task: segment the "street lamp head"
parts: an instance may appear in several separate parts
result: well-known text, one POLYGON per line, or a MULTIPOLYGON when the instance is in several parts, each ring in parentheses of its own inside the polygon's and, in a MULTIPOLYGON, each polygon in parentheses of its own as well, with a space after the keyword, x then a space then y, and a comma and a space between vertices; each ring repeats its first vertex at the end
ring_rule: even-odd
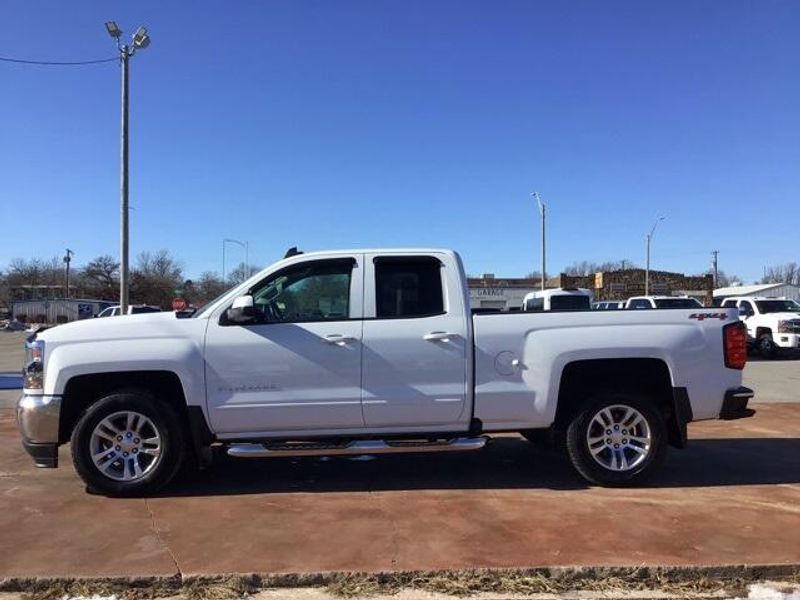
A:
POLYGON ((147 32, 147 30, 144 26, 140 26, 134 34, 132 40, 133 38, 133 44, 136 49, 143 49, 147 47, 150 43, 150 38, 147 32))
POLYGON ((105 22, 105 26, 110 36, 117 39, 121 36, 122 32, 114 21, 105 22))

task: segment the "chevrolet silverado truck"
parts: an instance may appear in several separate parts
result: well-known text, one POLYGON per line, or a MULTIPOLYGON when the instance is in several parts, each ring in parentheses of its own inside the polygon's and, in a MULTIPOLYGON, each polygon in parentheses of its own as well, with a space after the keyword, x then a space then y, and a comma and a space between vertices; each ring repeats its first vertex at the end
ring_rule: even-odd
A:
POLYGON ((781 351, 800 350, 800 304, 791 299, 748 296, 726 298, 722 303, 723 308, 737 308, 741 319, 747 328, 749 342, 764 356, 768 358, 775 358, 781 351))
POLYGON ((23 391, 17 414, 24 446, 39 467, 57 467, 59 445, 69 443, 75 469, 92 491, 119 496, 150 494, 166 484, 186 462, 206 465, 222 451, 233 457, 292 457, 480 450, 494 433, 519 432, 530 439, 545 431, 554 431, 578 474, 600 486, 634 484, 656 471, 669 446, 685 447, 688 422, 749 416, 752 391, 741 386, 746 357, 746 334, 735 309, 714 309, 471 314, 462 260, 451 250, 408 249, 287 253, 286 257, 221 296, 193 315, 168 312, 66 323, 28 338, 23 391))

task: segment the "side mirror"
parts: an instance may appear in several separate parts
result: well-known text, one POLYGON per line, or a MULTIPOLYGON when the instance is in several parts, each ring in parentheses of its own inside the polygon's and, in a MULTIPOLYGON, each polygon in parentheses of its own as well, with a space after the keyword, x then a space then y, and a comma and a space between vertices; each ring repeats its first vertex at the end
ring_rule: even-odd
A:
POLYGON ((251 324, 256 320, 256 313, 252 295, 245 295, 236 298, 230 308, 226 312, 226 317, 228 322, 241 325, 251 324))

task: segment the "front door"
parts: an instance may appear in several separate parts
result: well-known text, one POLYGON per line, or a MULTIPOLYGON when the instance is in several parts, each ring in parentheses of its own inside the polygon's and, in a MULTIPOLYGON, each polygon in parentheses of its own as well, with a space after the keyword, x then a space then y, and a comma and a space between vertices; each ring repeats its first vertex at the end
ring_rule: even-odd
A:
POLYGON ((268 276, 251 289, 257 322, 245 326, 228 323, 224 317, 209 324, 206 340, 206 373, 208 409, 213 430, 219 434, 247 434, 354 429, 364 428, 361 408, 362 270, 363 255, 349 257, 298 262, 268 276))
POLYGON ((369 427, 402 429, 412 427, 451 429, 470 420, 465 410, 468 335, 457 274, 448 272, 443 263, 433 256, 367 256, 367 267, 363 348, 363 407, 365 424, 369 427), (449 283, 453 289, 445 288, 449 283))

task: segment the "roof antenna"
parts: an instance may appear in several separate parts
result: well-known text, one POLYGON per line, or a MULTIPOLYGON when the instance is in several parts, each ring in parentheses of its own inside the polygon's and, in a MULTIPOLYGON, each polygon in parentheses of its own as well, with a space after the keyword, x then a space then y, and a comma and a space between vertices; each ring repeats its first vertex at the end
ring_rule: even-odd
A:
POLYGON ((294 247, 289 248, 286 253, 284 257, 284 258, 288 258, 296 255, 303 254, 303 252, 298 250, 297 246, 292 246, 294 247))

